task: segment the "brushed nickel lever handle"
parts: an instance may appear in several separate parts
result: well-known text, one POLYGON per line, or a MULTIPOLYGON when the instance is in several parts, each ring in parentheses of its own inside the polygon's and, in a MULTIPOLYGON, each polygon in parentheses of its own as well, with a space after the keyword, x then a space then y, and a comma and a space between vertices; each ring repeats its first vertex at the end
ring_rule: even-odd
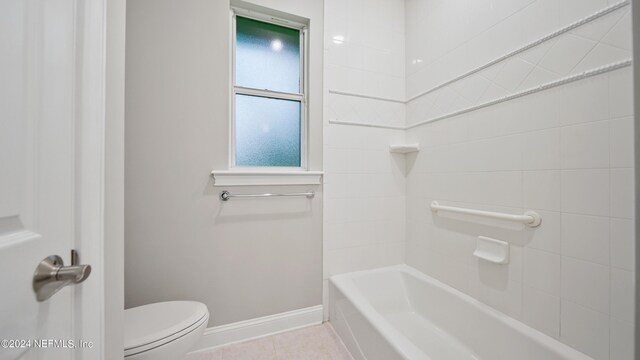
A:
MULTIPOLYGON (((33 279, 33 287, 37 300, 41 302, 48 299, 65 286, 72 284, 78 284, 86 280, 89 276, 91 272, 91 265, 79 265, 73 264, 70 266, 65 266, 61 257, 57 255, 52 255, 42 260, 36 269, 33 279)), ((72 253, 72 263, 77 262, 77 254, 72 253)))
POLYGON ((73 265, 71 266, 63 266, 59 268, 56 274, 56 281, 69 281, 75 284, 83 282, 90 275, 91 271, 91 265, 73 265))

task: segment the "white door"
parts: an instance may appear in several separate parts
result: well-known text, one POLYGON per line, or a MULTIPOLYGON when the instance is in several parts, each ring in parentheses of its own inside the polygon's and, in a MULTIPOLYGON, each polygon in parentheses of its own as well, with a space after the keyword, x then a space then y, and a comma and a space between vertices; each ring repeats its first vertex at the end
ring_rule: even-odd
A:
MULTIPOLYGON (((101 327, 100 315, 87 312, 86 299, 98 299, 100 285, 90 283, 101 278, 92 274, 84 283, 63 288, 47 300, 38 301, 32 285, 35 268, 46 256, 59 255, 67 266, 71 264, 70 250, 78 247, 91 248, 91 242, 101 240, 90 238, 78 239, 86 234, 85 189, 81 189, 87 178, 85 143, 87 102, 96 100, 82 96, 87 65, 86 47, 83 43, 87 23, 83 21, 89 0, 0 0, 0 271, 0 360, 27 359, 99 359, 101 356, 89 356, 90 351, 79 347, 100 349, 99 339, 87 339, 83 326, 90 319, 94 327, 101 327)), ((81 250, 80 261, 85 261, 81 250)))

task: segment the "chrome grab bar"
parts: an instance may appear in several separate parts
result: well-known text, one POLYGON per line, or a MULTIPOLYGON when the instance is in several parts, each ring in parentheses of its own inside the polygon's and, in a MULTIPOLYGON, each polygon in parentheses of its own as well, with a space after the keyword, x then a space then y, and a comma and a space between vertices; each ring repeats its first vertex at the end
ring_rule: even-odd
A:
POLYGON ((435 214, 439 211, 445 211, 469 215, 509 221, 518 222, 530 227, 536 227, 540 225, 542 220, 539 214, 533 211, 528 211, 523 214, 525 215, 517 215, 502 213, 471 209, 447 206, 440 205, 436 200, 431 203, 431 209, 435 214))
POLYGON ((305 197, 311 199, 315 197, 315 192, 311 191, 310 192, 298 193, 275 194, 271 193, 257 194, 231 194, 229 191, 225 190, 220 193, 219 198, 223 201, 227 201, 231 198, 257 198, 280 197, 305 197))

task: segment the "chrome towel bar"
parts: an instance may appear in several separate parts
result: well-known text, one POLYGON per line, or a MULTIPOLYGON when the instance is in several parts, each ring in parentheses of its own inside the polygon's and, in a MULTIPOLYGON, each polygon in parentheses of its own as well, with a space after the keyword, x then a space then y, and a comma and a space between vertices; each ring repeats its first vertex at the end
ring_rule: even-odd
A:
POLYGON ((227 201, 231 198, 257 198, 280 197, 305 197, 309 199, 314 198, 315 194, 313 191, 309 192, 299 193, 273 194, 274 193, 254 194, 231 194, 229 191, 225 190, 220 193, 219 198, 223 201, 227 201))
POLYGON ((431 210, 436 213, 439 211, 446 211, 450 212, 483 217, 496 219, 509 221, 518 222, 530 227, 536 227, 540 225, 542 220, 539 214, 533 211, 528 211, 523 215, 517 215, 502 213, 478 210, 463 208, 439 205, 440 204, 436 201, 431 202, 431 210))

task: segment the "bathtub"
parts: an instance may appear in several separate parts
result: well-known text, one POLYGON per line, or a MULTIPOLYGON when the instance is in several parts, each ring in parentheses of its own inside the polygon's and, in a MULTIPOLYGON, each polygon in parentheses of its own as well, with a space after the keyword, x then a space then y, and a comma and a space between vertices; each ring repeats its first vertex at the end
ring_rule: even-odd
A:
POLYGON ((401 359, 460 360, 473 359, 496 360, 574 360, 591 358, 544 334, 406 265, 401 265, 379 269, 331 276, 329 287, 330 321, 337 332, 356 360, 386 360, 401 359))

